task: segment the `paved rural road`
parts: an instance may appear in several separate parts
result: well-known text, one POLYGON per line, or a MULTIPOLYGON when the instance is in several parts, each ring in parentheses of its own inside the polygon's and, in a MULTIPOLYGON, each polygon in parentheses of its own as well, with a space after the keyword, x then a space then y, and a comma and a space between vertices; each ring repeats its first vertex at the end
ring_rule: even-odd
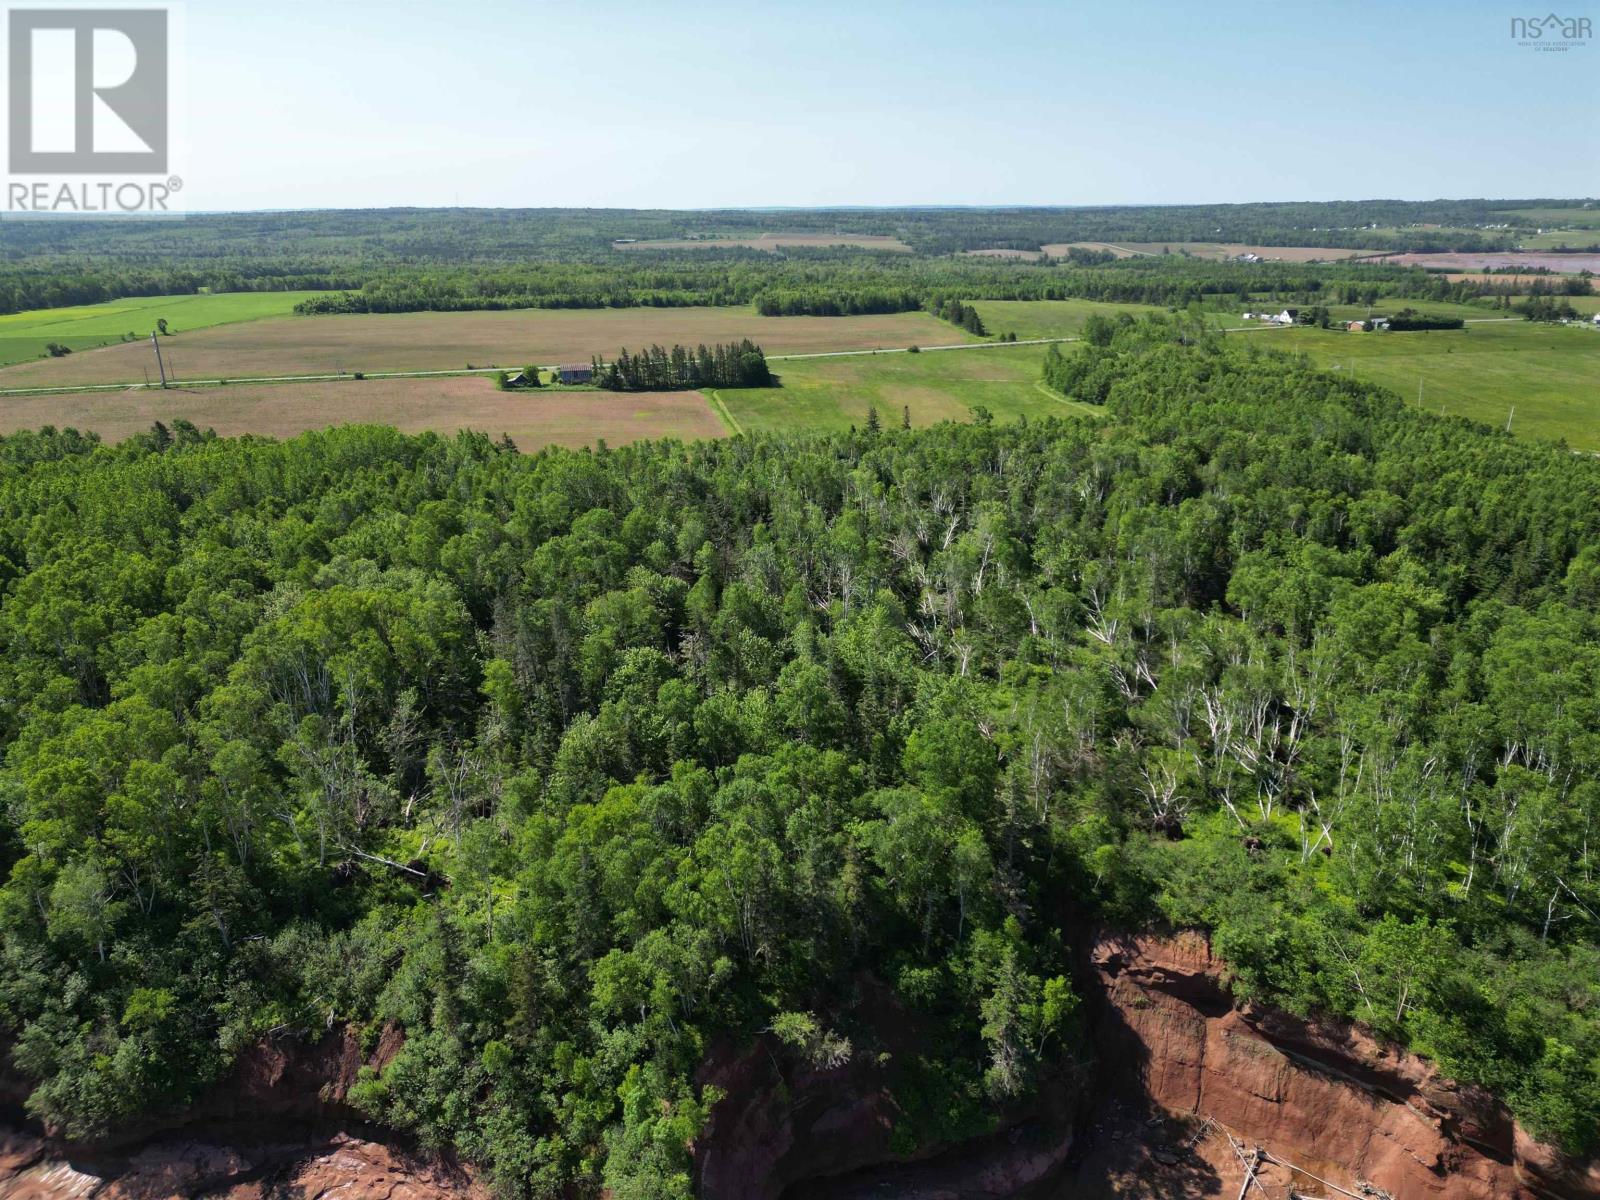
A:
POLYGON ((1089 249, 1103 249, 1121 252, 1132 256, 1161 257, 1155 253, 1133 249, 1129 247, 1113 243, 1105 242, 1088 241, 1088 242, 1075 243, 1089 249))
MULTIPOLYGON (((225 379, 172 379, 169 387, 182 388, 264 383, 317 382, 356 380, 353 372, 316 374, 246 377, 229 377, 225 379)), ((153 390, 161 390, 158 384, 121 382, 110 384, 88 384, 73 386, 0 390, 0 396, 19 396, 73 393, 153 390)), ((486 367, 467 370, 402 371, 398 372, 362 372, 362 378, 367 380, 442 377, 489 374, 511 369, 500 367, 486 367)))

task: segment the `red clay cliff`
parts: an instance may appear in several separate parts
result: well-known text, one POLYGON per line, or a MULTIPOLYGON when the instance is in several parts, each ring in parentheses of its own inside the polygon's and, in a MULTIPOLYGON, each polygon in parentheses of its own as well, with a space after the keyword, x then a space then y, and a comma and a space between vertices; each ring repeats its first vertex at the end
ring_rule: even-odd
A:
MULTIPOLYGON (((994 1135, 975 1143, 904 1154, 891 1138, 899 1113, 871 1055, 831 1072, 797 1065, 769 1045, 718 1048, 701 1075, 727 1092, 695 1149, 699 1192, 707 1200, 969 1200, 1198 1197, 1368 1197, 1401 1200, 1584 1200, 1600 1197, 1600 1163, 1572 1163, 1528 1137, 1492 1095, 1444 1080, 1427 1062, 1344 1023, 1317 1024, 1265 1009, 1235 1007, 1206 938, 1184 933, 1174 937, 1101 936, 1086 955, 1082 982, 1097 1062, 1091 1079, 1056 1084, 994 1135), (1256 1187, 1245 1189, 1245 1162, 1260 1161, 1256 1187)), ((363 1124, 345 1099, 361 1065, 383 1066, 401 1043, 392 1030, 369 1055, 348 1031, 311 1043, 288 1041, 259 1046, 193 1111, 95 1146, 73 1146, 36 1133, 0 1130, 0 1199, 9 1200, 488 1200, 486 1187, 460 1164, 416 1153, 400 1140, 363 1124)), ((881 995, 871 1007, 874 1025, 894 1026, 881 995)), ((882 1040, 915 1035, 902 1024, 882 1040)))

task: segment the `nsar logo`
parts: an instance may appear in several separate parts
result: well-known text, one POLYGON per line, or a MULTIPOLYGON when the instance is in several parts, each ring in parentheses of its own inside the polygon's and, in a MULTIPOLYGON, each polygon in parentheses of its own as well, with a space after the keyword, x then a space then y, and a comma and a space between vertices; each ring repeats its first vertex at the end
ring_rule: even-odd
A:
POLYGON ((1564 51, 1583 46, 1592 35, 1591 19, 1587 17, 1563 17, 1553 12, 1541 17, 1512 17, 1510 23, 1510 36, 1524 46, 1545 51, 1564 51))

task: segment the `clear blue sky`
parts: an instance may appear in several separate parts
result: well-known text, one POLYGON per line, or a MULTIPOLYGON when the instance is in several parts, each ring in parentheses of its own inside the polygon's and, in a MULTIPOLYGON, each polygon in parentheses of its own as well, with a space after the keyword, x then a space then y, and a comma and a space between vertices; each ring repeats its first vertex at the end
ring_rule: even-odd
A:
MULTIPOLYGON (((186 9, 189 209, 422 205, 683 207, 863 204, 1097 204, 1391 197, 1595 196, 1600 185, 1600 39, 1562 55, 1520 49, 1509 35, 1510 17, 1530 4, 1445 0, 1236 3, 1225 0, 968 3, 828 0, 508 2, 501 0, 191 0, 186 9)), ((1562 0, 1562 10, 1600 22, 1597 0, 1562 0)))

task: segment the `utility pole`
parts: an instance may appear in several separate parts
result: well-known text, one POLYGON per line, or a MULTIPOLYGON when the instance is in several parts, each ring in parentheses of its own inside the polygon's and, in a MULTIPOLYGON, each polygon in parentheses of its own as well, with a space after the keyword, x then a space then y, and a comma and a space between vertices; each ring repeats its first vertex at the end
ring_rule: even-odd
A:
POLYGON ((1506 432, 1510 432, 1512 424, 1512 419, 1514 415, 1514 404, 1509 411, 1505 429, 1506 432))
POLYGON ((157 361, 161 377, 161 386, 163 390, 168 386, 157 333, 152 331, 151 338, 157 361))

